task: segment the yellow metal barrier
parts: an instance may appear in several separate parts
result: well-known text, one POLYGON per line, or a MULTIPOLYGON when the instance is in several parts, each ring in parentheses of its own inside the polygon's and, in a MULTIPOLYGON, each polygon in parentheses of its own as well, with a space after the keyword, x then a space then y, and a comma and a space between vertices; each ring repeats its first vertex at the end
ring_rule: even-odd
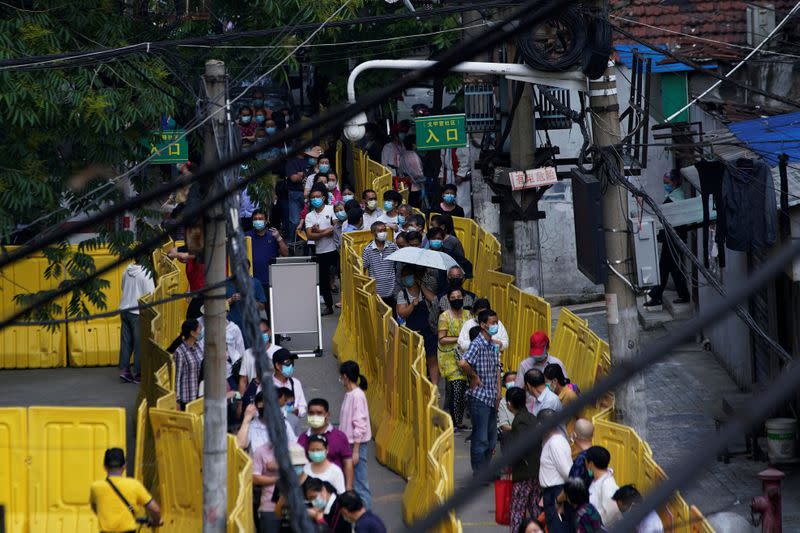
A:
MULTIPOLYGON (((376 456, 379 461, 409 480, 403 496, 403 518, 410 522, 447 497, 453 491, 453 427, 449 416, 437 407, 438 395, 425 376, 424 350, 421 337, 396 323, 391 316, 391 312, 374 293, 374 284, 362 273, 361 252, 372 237, 366 231, 344 234, 340 251, 342 276, 341 289, 343 309, 334 338, 334 351, 342 359, 356 359, 372 385, 368 393, 375 432, 376 456)), ((551 332, 551 309, 545 300, 523 292, 513 284, 513 277, 500 272, 500 245, 496 238, 469 220, 454 218, 455 232, 464 246, 466 256, 473 264, 474 279, 467 286, 479 296, 488 297, 509 332, 510 344, 504 355, 505 368, 514 369, 528 355, 530 334, 536 330, 551 332)), ((651 448, 629 427, 611 421, 613 401, 612 397, 585 411, 595 424, 595 442, 610 449, 617 482, 634 483, 645 491, 666 476, 653 460, 651 448)), ((609 345, 588 328, 587 322, 564 307, 552 338, 551 352, 563 360, 572 380, 583 390, 591 389, 597 377, 611 369, 609 345)), ((691 509, 677 492, 660 513, 667 527, 673 526, 679 531, 713 531, 697 509, 691 509)), ((360 150, 354 149, 354 172, 359 194, 369 184, 376 189, 386 186, 383 176, 390 176, 388 170, 373 162, 360 150)), ((461 531, 461 523, 452 515, 436 529, 443 532, 461 531)))
POLYGON ((6 508, 6 525, 8 533, 23 533, 27 531, 28 508, 28 474, 26 462, 28 446, 27 409, 22 407, 0 408, 0 504, 6 508))

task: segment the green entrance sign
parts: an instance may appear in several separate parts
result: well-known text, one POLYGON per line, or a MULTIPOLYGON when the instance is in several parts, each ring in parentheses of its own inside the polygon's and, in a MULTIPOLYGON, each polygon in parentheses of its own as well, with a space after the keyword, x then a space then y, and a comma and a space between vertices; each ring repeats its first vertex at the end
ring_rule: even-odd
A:
POLYGON ((149 150, 149 155, 151 155, 150 163, 155 164, 170 164, 188 162, 188 141, 184 134, 185 130, 155 130, 150 132, 148 137, 145 143, 149 150))
POLYGON ((467 142, 465 122, 465 114, 439 115, 438 116, 420 117, 415 119, 416 137, 417 150, 435 150, 449 148, 457 148, 467 146, 467 142))

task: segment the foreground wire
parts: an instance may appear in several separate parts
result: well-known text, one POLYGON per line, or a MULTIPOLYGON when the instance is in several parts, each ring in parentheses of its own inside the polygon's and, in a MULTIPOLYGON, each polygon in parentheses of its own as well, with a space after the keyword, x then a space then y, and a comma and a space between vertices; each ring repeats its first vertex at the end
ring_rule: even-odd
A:
MULTIPOLYGON (((744 283, 725 298, 719 300, 684 327, 655 342, 651 348, 633 359, 614 366, 610 373, 592 388, 567 405, 556 415, 524 434, 523 438, 517 439, 504 449, 502 455, 478 472, 470 483, 454 492, 450 498, 411 526, 410 531, 420 533, 430 530, 446 518, 448 513, 459 508, 480 494, 480 488, 493 481, 504 468, 518 461, 531 451, 547 432, 571 418, 578 416, 583 409, 591 406, 632 377, 665 357, 678 347, 715 322, 758 290, 779 273, 800 253, 800 240, 782 249, 744 283)), ((641 505, 636 509, 639 520, 648 512, 666 501, 676 488, 662 490, 660 485, 657 498, 648 498, 647 505, 641 505)), ((686 482, 702 472, 702 467, 708 459, 701 462, 693 461, 694 469, 681 474, 680 479, 686 482)), ((701 454, 705 458, 715 458, 717 447, 710 452, 701 454)), ((621 531, 632 531, 636 528, 629 525, 636 518, 631 518, 626 529, 614 529, 621 531)), ((778 401, 771 390, 767 395, 774 402, 778 401)), ((729 438, 733 432, 729 429, 724 432, 729 438)), ((714 439, 711 444, 715 446, 719 439, 714 439)), ((791 376, 798 374, 796 369, 791 376)), ((748 421, 755 419, 753 414, 748 421)))

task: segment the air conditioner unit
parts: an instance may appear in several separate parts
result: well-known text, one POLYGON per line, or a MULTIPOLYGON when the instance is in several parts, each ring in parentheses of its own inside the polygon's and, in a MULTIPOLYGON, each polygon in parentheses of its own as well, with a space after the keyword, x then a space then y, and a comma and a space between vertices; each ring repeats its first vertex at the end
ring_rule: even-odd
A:
MULTIPOLYGON (((762 42, 776 27, 776 22, 775 9, 773 4, 767 4, 760 6, 749 4, 746 9, 747 29, 747 43, 751 46, 755 46, 762 42)), ((768 44, 764 46, 768 48, 768 44)))

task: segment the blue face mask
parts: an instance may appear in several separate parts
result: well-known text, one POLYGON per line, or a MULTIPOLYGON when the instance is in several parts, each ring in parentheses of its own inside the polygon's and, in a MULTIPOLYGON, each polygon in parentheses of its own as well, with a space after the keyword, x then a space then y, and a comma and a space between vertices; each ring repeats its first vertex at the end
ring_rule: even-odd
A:
POLYGON ((204 337, 204 330, 205 329, 201 330, 196 340, 199 342, 203 341, 204 337))
POLYGON ((328 164, 320 164, 319 169, 321 173, 326 173, 330 171, 330 165, 328 164))
POLYGON ((267 127, 266 130, 267 134, 270 135, 274 135, 276 132, 276 127, 267 127))
POLYGON ((308 454, 310 460, 315 463, 319 463, 324 461, 327 457, 327 452, 323 450, 317 451, 309 451, 308 454))
POLYGON ((270 334, 266 332, 262 333, 262 338, 265 344, 269 344, 270 340, 270 334))
POLYGON ((299 476, 304 473, 304 466, 302 465, 294 465, 294 470, 297 476, 298 475, 299 476))
POLYGON ((253 223, 253 228, 257 231, 263 231, 266 227, 266 222, 263 220, 254 220, 253 223))
POLYGON ((398 215, 397 217, 397 221, 398 225, 404 225, 406 221, 406 220, 405 216, 401 215, 398 215))
POLYGON ((442 248, 443 241, 438 239, 429 240, 430 248, 434 250, 438 250, 442 248))
POLYGON ((346 203, 355 199, 354 196, 355 195, 343 195, 343 201, 346 203))
POLYGON ((335 213, 338 220, 343 221, 347 219, 347 213, 344 211, 339 211, 335 213))
POLYGON ((392 210, 394 206, 394 202, 390 200, 386 200, 388 201, 384 201, 383 205, 385 210, 387 211, 391 211, 392 210))
POLYGON ((670 184, 664 184, 664 189, 667 194, 670 194, 674 189, 672 185, 670 184))
POLYGON ((266 122, 266 117, 263 115, 256 115, 256 121, 258 124, 262 124, 266 122))
POLYGON ((264 100, 262 99, 254 99, 252 102, 254 107, 258 108, 263 107, 264 103, 264 100))
POLYGON ((314 208, 318 208, 322 206, 324 202, 325 201, 321 198, 316 197, 311 199, 311 204, 314 208))
POLYGON ((445 203, 451 204, 455 203, 456 197, 454 194, 443 194, 443 199, 445 203))
POLYGON ((401 142, 405 140, 407 135, 408 134, 404 132, 400 132, 399 134, 398 132, 398 137, 401 142))
POLYGON ((262 144, 266 143, 268 139, 265 137, 257 137, 255 141, 257 145, 258 144, 262 144))
POLYGON ((241 116, 240 119, 241 123, 244 124, 248 124, 251 122, 252 118, 252 116, 248 116, 241 116))
POLYGON ((316 165, 317 163, 317 158, 312 157, 308 157, 308 159, 307 160, 310 165, 316 165))
POLYGON ((292 364, 285 364, 283 365, 282 366, 282 373, 285 377, 290 378, 293 376, 294 370, 294 365, 292 364))
POLYGON ((497 334, 499 330, 499 327, 496 323, 495 325, 490 325, 487 330, 490 335, 493 336, 497 334))
POLYGON ((409 287, 413 286, 415 279, 413 275, 408 275, 402 278, 402 282, 404 286, 409 287))

